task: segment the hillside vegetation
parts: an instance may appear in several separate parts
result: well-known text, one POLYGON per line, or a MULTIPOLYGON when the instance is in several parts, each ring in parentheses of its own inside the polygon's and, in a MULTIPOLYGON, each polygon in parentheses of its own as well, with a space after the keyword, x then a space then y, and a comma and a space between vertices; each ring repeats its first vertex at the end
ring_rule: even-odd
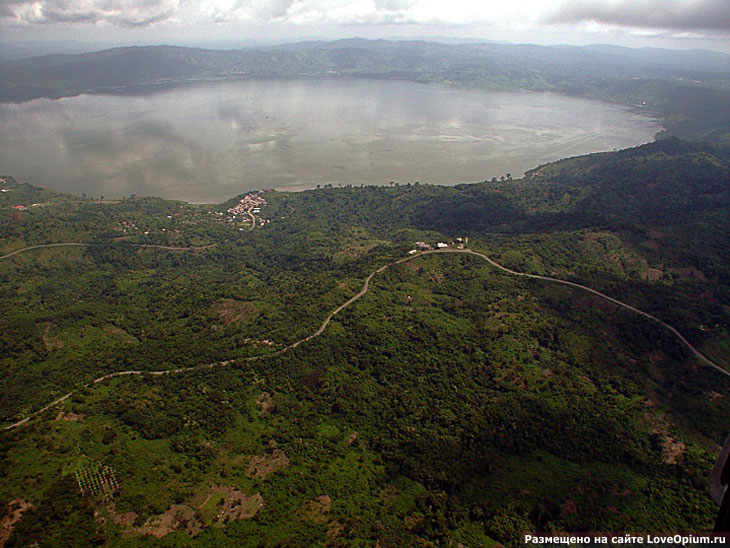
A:
POLYGON ((716 510, 707 492, 707 474, 728 431, 730 377, 703 365, 663 326, 578 289, 509 275, 473 255, 430 254, 397 264, 418 241, 468 246, 515 270, 576 281, 670 322, 713 360, 730 370, 730 155, 724 147, 667 139, 632 149, 568 159, 536 168, 524 179, 447 187, 424 185, 325 188, 298 193, 266 192, 256 224, 228 212, 242 197, 214 206, 144 198, 105 202, 53 194, 5 177, 0 195, 0 256, 0 271, 1 419, 7 427, 67 393, 73 395, 19 426, 0 432, 0 519, 12 524, 6 546, 279 546, 514 546, 523 531, 703 531, 711 528, 716 510), (364 296, 336 315, 319 337, 286 347, 314 333, 328 314, 362 289, 365 278, 384 265, 392 265, 374 275, 364 296), (167 375, 125 375, 91 383, 100 376, 123 371, 164 371, 198 366, 197 370, 167 375), (30 248, 53 243, 82 243, 87 245, 30 248))

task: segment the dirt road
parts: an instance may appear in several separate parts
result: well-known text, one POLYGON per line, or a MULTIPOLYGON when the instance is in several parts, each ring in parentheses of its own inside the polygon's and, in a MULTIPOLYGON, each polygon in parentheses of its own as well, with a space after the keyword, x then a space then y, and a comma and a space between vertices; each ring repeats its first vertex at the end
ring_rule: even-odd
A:
MULTIPOLYGON (((658 323, 671 332, 700 360, 724 375, 730 378, 730 372, 708 358, 698 350, 676 329, 658 318, 639 309, 586 286, 568 281, 550 277, 519 272, 506 268, 486 255, 469 249, 455 249, 447 248, 426 251, 402 258, 380 267, 369 275, 365 280, 363 286, 359 292, 329 313, 317 330, 310 335, 272 353, 237 359, 241 362, 249 362, 268 358, 280 355, 297 347, 301 344, 317 337, 323 333, 334 316, 367 294, 373 277, 390 267, 431 254, 465 254, 481 258, 498 269, 511 275, 557 283, 573 287, 588 292, 658 323)), ((152 375, 157 376, 182 373, 227 366, 234 360, 226 360, 221 362, 171 370, 133 370, 110 373, 83 385, 87 387, 117 377, 133 375, 152 375)), ((72 391, 17 422, 2 428, 7 431, 18 427, 50 408, 68 399, 76 391, 72 391)))

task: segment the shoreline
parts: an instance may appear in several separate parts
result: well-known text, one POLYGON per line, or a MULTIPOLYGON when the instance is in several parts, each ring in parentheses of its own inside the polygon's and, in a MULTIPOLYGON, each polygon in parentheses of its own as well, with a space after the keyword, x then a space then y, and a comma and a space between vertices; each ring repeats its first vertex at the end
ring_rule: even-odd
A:
MULTIPOLYGON (((385 182, 348 182, 344 181, 314 182, 299 181, 291 184, 277 185, 261 185, 261 188, 245 189, 221 199, 188 199, 155 195, 136 195, 136 199, 152 198, 198 206, 218 206, 247 193, 260 192, 267 189, 273 189, 276 193, 302 192, 327 188, 356 188, 372 186, 379 187, 391 187, 391 181, 385 182)), ((598 150, 581 154, 561 156, 554 159, 539 163, 526 170, 518 177, 514 177, 513 182, 525 179, 525 174, 550 164, 568 159, 595 154, 609 153, 633 148, 655 142, 669 136, 663 134, 667 131, 663 129, 653 135, 651 139, 623 148, 615 148, 608 150, 598 150)), ((85 203, 96 203, 100 204, 117 203, 129 199, 129 195, 121 196, 105 194, 103 200, 90 197, 85 199, 81 198, 81 193, 56 189, 50 186, 43 186, 34 182, 22 181, 10 174, 6 174, 1 177, 10 177, 20 184, 30 184, 41 189, 78 198, 85 203)), ((473 185, 490 182, 491 177, 478 181, 433 182, 420 180, 406 181, 392 179, 396 186, 403 186, 417 182, 421 185, 452 187, 460 185, 473 185)))
MULTIPOLYGON (((394 180, 400 185, 417 182, 442 186, 479 183, 511 173, 515 180, 523 178, 523 173, 539 166, 572 157, 640 146, 667 134, 666 124, 661 115, 646 108, 598 98, 550 91, 477 89, 438 82, 420 82, 383 80, 383 86, 411 85, 426 90, 440 89, 449 96, 453 94, 471 108, 484 107, 488 109, 517 108, 524 104, 549 113, 551 109, 582 108, 581 104, 560 102, 554 104, 546 99, 508 99, 511 95, 552 97, 607 105, 606 115, 615 120, 607 125, 599 115, 584 124, 578 124, 562 114, 544 114, 537 122, 526 116, 470 119, 468 113, 456 118, 452 128, 448 117, 439 121, 421 120, 418 113, 400 116, 395 124, 377 123, 366 113, 355 128, 339 126, 353 120, 334 118, 323 135, 307 130, 306 120, 289 117, 278 121, 268 121, 277 117, 274 111, 244 114, 253 116, 249 123, 260 123, 268 144, 281 140, 285 149, 261 153, 259 141, 227 131, 225 144, 191 141, 184 150, 201 155, 185 166, 184 176, 171 179, 166 171, 155 168, 149 153, 137 151, 141 156, 136 168, 143 173, 141 188, 135 190, 135 181, 123 159, 102 179, 90 178, 91 168, 83 159, 67 158, 63 173, 71 176, 56 178, 46 172, 12 159, 20 156, 7 156, 4 169, 35 185, 55 192, 120 199, 132 193, 200 205, 220 204, 239 194, 269 188, 282 192, 301 192, 327 186, 387 186, 394 180), (225 153, 225 162, 205 164, 225 153), (492 93, 509 95, 505 100, 493 99, 492 93), (255 147, 253 160, 248 159, 247 147, 255 147)), ((327 82, 358 81, 367 82, 364 89, 380 89, 381 80, 345 75, 314 78, 277 78, 273 80, 327 82)), ((192 86, 217 86, 221 80, 188 82, 192 86)), ((38 148, 27 143, 33 134, 27 134, 16 148, 38 148)), ((427 100, 444 99, 437 90, 426 93, 427 100)), ((48 160, 52 166, 61 161, 52 153, 48 160)), ((183 116, 176 131, 185 128, 186 120, 183 116)), ((55 110, 49 107, 49 118, 52 122, 55 110)), ((403 93, 409 97, 413 92, 408 86, 403 93)))

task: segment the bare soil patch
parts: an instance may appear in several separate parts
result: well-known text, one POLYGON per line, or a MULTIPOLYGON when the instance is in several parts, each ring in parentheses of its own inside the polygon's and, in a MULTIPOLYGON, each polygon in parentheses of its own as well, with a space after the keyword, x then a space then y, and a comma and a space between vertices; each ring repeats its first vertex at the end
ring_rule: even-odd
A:
POLYGON ((259 414, 260 418, 271 414, 276 410, 276 405, 271 395, 267 392, 264 392, 255 399, 256 404, 261 407, 259 414))
POLYGON ((246 473, 246 477, 253 478, 262 479, 270 474, 285 468, 289 465, 290 461, 283 451, 275 449, 271 454, 251 457, 246 473))
POLYGON ((625 271, 623 262, 620 256, 616 253, 610 253, 604 256, 609 261, 614 263, 623 274, 625 271))
POLYGON ((179 504, 171 506, 164 514, 150 518, 140 527, 129 529, 123 533, 127 536, 139 536, 150 535, 161 538, 175 531, 185 531, 189 536, 194 537, 198 535, 203 529, 203 524, 197 512, 192 508, 188 506, 179 504))
MULTIPOLYGON (((133 526, 138 516, 137 512, 131 511, 120 514, 116 512, 115 504, 112 502, 103 507, 103 510, 113 523, 124 528, 129 528, 133 526)), ((100 510, 95 510, 95 516, 96 520, 104 525, 107 521, 103 514, 100 510)))
POLYGON ((715 391, 710 391, 708 395, 711 402, 714 402, 725 398, 726 397, 722 394, 715 391))
POLYGON ((215 521, 223 523, 240 519, 248 519, 254 517, 259 510, 263 507, 264 502, 260 492, 250 496, 241 491, 227 486, 227 492, 215 521))
POLYGON ((652 433, 662 435, 664 439, 662 448, 663 452, 662 459, 664 463, 671 464, 676 464, 683 454, 686 448, 685 444, 675 438, 670 432, 671 424, 668 418, 658 413, 656 409, 657 403, 650 399, 645 402, 647 409, 643 416, 643 422, 650 428, 652 433))
POLYGON ((648 281, 652 282, 660 280, 663 278, 663 271, 659 269, 652 268, 648 268, 641 273, 641 278, 648 281))
POLYGON ((78 414, 70 412, 59 411, 58 415, 57 415, 55 420, 62 420, 72 422, 78 422, 82 420, 86 416, 82 414, 78 414))
POLYGON ((445 278, 443 273, 439 271, 435 271, 437 272, 432 272, 428 279, 433 283, 438 284, 444 283, 443 282, 445 278))
POLYGON ((405 527, 411 531, 418 530, 422 529, 425 525, 426 521, 423 517, 411 516, 406 516, 403 520, 405 527))
POLYGON ((355 243, 342 248, 333 255, 336 257, 358 257, 367 253, 379 245, 386 242, 380 240, 373 240, 365 242, 355 243))
POLYGON ((112 518, 115 524, 119 525, 123 527, 131 527, 135 522, 138 516, 136 512, 131 511, 121 514, 112 513, 112 518))
POLYGON ((599 231, 597 232, 589 232, 585 234, 584 239, 585 242, 595 243, 604 241, 615 242, 617 239, 620 240, 618 233, 614 233, 609 231, 599 231))
POLYGON ((260 313, 259 309, 254 303, 237 301, 229 298, 217 302, 213 307, 213 311, 219 318, 224 325, 249 323, 257 318, 260 313))
POLYGON ((344 532, 346 528, 346 524, 337 522, 331 523, 326 533, 327 538, 331 540, 336 538, 344 532))
POLYGON ((663 446, 664 455, 663 457, 663 461, 668 464, 676 464, 686 449, 686 445, 670 435, 666 435, 663 446))
POLYGON ((123 329, 113 325, 106 325, 102 328, 105 334, 111 338, 115 338, 124 342, 134 343, 139 342, 137 338, 127 332, 123 329))
POLYGON ((46 350, 51 351, 63 348, 64 344, 58 337, 54 337, 50 335, 50 331, 53 324, 50 322, 44 322, 38 325, 42 328, 42 340, 46 350))
POLYGON ((32 508, 32 505, 22 499, 14 499, 7 504, 7 513, 0 521, 0 548, 3 547, 11 535, 15 525, 17 523, 21 520, 23 513, 32 508))
POLYGON ((331 509, 332 503, 331 497, 327 495, 320 495, 313 500, 307 501, 303 504, 297 514, 300 519, 313 522, 317 524, 325 524, 328 520, 328 515, 331 509))

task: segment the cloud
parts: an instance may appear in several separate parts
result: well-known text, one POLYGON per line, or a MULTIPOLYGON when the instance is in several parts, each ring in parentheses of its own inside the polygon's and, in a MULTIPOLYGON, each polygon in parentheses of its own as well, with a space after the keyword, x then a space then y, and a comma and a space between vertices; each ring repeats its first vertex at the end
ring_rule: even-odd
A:
POLYGON ((237 18, 262 20, 266 21, 268 20, 283 19, 288 15, 291 8, 300 2, 296 0, 237 0, 233 8, 230 12, 234 19, 237 18))
POLYGON ((18 25, 39 25, 51 23, 106 23, 124 27, 149 26, 166 21, 175 21, 184 24, 252 22, 271 22, 301 24, 317 23, 338 24, 462 24, 488 20, 510 20, 518 13, 541 13, 540 0, 514 0, 508 3, 481 5, 470 0, 451 0, 447 6, 442 0, 0 0, 0 21, 18 25))
POLYGON ((616 0, 596 2, 589 0, 572 0, 564 3, 544 18, 544 22, 551 24, 592 22, 602 24, 626 27, 688 31, 702 31, 712 33, 730 33, 730 7, 727 0, 616 0))
POLYGON ((191 5, 186 15, 193 19, 195 23, 204 23, 208 22, 219 23, 250 22, 289 21, 293 9, 305 0, 195 0, 191 5))
POLYGON ((14 17, 14 11, 11 6, 13 4, 18 3, 11 0, 4 2, 0 2, 0 18, 7 17, 14 17))
POLYGON ((0 17, 17 24, 34 25, 54 23, 89 23, 106 22, 123 27, 149 26, 161 21, 173 18, 179 7, 182 0, 18 0, 6 0, 0 8, 0 17))
POLYGON ((512 0, 508 2, 475 2, 471 0, 324 0, 0 0, 0 23, 26 27, 57 23, 106 24, 124 28, 157 26, 167 23, 190 25, 213 23, 274 23, 300 25, 317 24, 346 25, 435 25, 449 28, 477 24, 497 25, 514 29, 554 24, 579 25, 586 22, 597 28, 604 26, 722 35, 730 33, 730 11, 727 0, 559 0, 555 9, 549 0, 512 0))

